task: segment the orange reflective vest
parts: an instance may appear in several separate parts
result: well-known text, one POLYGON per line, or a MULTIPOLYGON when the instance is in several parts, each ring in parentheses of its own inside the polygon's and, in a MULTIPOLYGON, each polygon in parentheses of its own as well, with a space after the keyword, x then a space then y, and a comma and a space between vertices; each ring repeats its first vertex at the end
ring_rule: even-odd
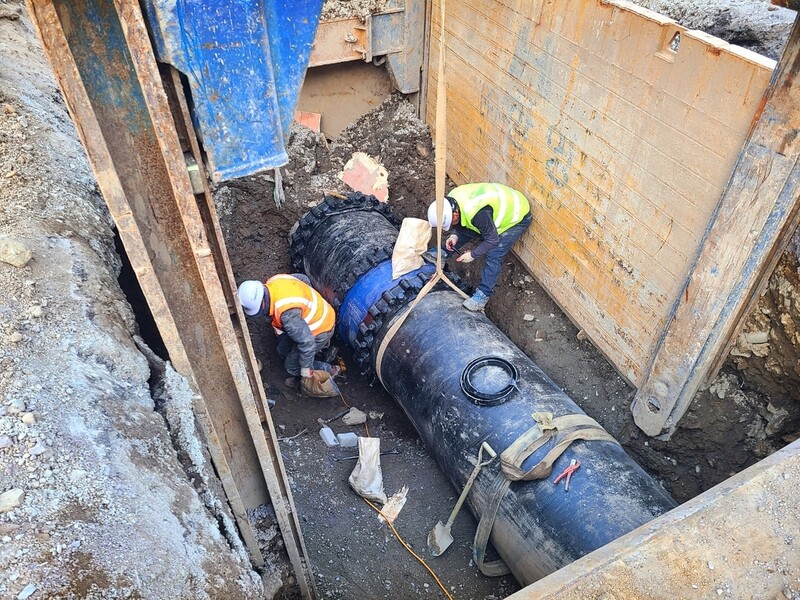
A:
POLYGON ((313 336, 333 330, 335 323, 335 313, 333 309, 317 291, 308 285, 290 275, 276 275, 266 281, 265 286, 269 292, 270 302, 269 313, 272 318, 272 325, 277 335, 283 334, 281 316, 286 309, 300 308, 304 320, 309 326, 313 336))

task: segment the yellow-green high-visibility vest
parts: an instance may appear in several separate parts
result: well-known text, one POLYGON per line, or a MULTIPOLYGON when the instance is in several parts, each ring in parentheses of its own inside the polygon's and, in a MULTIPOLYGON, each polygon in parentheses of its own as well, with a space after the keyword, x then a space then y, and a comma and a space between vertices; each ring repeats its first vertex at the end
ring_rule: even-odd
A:
POLYGON ((500 234, 517 224, 530 212, 530 206, 528 200, 522 193, 502 184, 494 183, 473 183, 459 186, 453 189, 448 195, 457 203, 460 215, 460 225, 468 229, 478 232, 472 221, 477 212, 487 206, 492 207, 494 224, 500 234))

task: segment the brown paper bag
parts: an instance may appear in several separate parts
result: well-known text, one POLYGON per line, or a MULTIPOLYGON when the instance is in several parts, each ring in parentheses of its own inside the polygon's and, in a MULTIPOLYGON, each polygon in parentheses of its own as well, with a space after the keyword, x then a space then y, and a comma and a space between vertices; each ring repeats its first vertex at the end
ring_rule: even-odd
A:
POLYGON ((321 370, 313 370, 310 378, 301 378, 301 388, 304 394, 311 397, 316 397, 320 398, 337 396, 339 392, 337 387, 334 383, 329 373, 321 370))
POLYGON ((422 266, 423 262, 421 255, 427 250, 431 235, 431 227, 426 220, 414 218, 405 218, 402 222, 400 231, 394 247, 392 258, 392 278, 395 279, 422 266))

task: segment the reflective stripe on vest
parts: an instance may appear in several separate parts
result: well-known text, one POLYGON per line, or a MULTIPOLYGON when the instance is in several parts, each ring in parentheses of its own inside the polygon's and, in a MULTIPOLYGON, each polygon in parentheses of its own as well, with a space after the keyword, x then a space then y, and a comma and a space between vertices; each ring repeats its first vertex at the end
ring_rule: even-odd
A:
POLYGON ((302 317, 314 336, 332 330, 335 324, 335 313, 333 309, 316 290, 296 278, 289 275, 276 275, 266 281, 265 285, 270 295, 270 313, 274 330, 279 335, 283 334, 281 316, 285 310, 296 308, 301 310, 302 317))
POLYGON ((492 207, 494 224, 500 234, 517 224, 530 212, 530 206, 526 197, 521 193, 505 185, 494 183, 473 183, 456 187, 447 195, 455 200, 458 206, 460 215, 459 225, 473 231, 479 232, 472 222, 477 212, 487 206, 492 207))

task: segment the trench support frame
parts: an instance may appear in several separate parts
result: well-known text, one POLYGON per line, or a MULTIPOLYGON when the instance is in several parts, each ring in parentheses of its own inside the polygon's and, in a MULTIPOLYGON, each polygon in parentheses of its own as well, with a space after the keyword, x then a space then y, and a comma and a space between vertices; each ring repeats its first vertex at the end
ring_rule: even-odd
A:
POLYGON ((358 17, 321 21, 318 27, 309 62, 309 67, 314 67, 353 61, 372 62, 376 64, 386 64, 394 87, 403 94, 411 94, 421 91, 423 56, 427 41, 425 37, 426 0, 389 0, 386 6, 380 11, 362 18, 358 17))
POLYGON ((304 599, 318 597, 298 520, 243 314, 235 295, 234 279, 212 200, 202 175, 200 189, 193 189, 186 158, 203 176, 202 161, 177 71, 157 65, 139 3, 122 0, 26 0, 27 7, 104 197, 176 370, 188 379, 195 393, 195 411, 241 536, 257 568, 265 563, 246 511, 272 503, 286 549, 304 599))
POLYGON ((720 370, 747 318, 754 308, 779 260, 800 223, 800 113, 797 109, 800 93, 800 18, 795 17, 795 22, 783 53, 753 121, 751 130, 727 186, 712 215, 680 293, 677 297, 631 407, 636 425, 650 436, 671 437, 698 390, 709 384, 720 370))

